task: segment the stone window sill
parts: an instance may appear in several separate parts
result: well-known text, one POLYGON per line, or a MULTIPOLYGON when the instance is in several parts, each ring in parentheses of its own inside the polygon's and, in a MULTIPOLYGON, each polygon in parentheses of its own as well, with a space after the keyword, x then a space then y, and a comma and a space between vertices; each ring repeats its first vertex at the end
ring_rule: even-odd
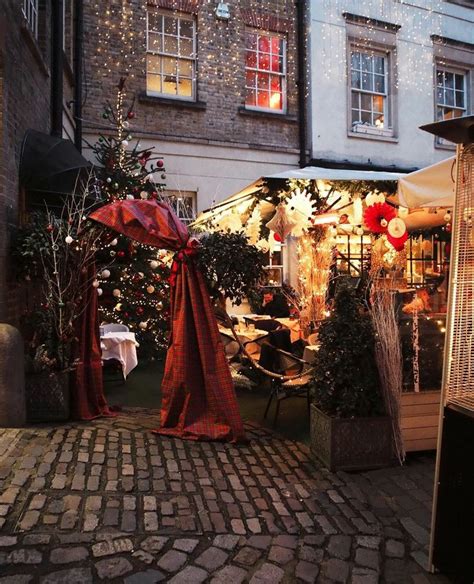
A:
POLYGON ((138 97, 139 102, 145 104, 170 106, 178 108, 182 108, 196 110, 205 110, 207 106, 206 102, 198 101, 191 101, 181 100, 156 96, 148 95, 144 92, 141 92, 138 97))
POLYGON ((44 59, 40 49, 37 41, 30 30, 25 20, 21 26, 21 33, 24 37, 25 41, 38 65, 45 76, 48 77, 50 76, 50 71, 44 59))
POLYGON ((393 135, 388 135, 373 133, 356 132, 348 131, 348 138, 355 138, 367 140, 381 141, 391 143, 398 143, 398 138, 393 135))
POLYGON ((247 116, 249 117, 265 119, 273 120, 277 120, 285 122, 296 123, 298 122, 297 116, 294 116, 283 113, 275 113, 267 111, 263 111, 255 110, 248 109, 241 105, 238 110, 239 115, 247 116))

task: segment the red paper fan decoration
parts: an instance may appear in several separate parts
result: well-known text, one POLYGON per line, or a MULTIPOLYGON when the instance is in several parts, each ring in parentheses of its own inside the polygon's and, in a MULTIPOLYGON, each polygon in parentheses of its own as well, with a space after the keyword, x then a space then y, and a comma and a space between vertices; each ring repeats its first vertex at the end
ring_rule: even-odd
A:
POLYGON ((392 237, 388 232, 387 235, 387 239, 391 245, 395 248, 396 251, 401 251, 404 249, 404 245, 408 238, 408 233, 406 230, 401 237, 392 237))
POLYGON ((388 223, 397 216, 396 210, 393 207, 386 203, 376 203, 366 208, 364 215, 364 223, 368 229, 374 233, 386 233, 388 223))

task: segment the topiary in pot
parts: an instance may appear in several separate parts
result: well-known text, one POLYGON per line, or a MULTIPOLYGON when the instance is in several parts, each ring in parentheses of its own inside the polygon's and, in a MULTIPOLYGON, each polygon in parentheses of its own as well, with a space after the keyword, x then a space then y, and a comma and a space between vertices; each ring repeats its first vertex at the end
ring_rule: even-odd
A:
POLYGON ((313 405, 311 409, 311 451, 332 470, 351 470, 388 465, 391 458, 391 436, 390 419, 384 415, 383 401, 374 353, 374 335, 370 318, 364 311, 354 291, 343 286, 336 295, 333 313, 319 328, 320 347, 314 365, 315 371, 312 386, 313 405))

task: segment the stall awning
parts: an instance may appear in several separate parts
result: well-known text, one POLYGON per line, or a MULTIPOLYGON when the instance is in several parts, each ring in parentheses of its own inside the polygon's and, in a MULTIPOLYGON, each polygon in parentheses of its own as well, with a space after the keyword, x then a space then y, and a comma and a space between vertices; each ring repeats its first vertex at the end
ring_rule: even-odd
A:
POLYGON ((246 203, 250 204, 255 197, 265 198, 260 196, 261 188, 266 180, 287 180, 291 179, 302 180, 350 181, 396 181, 405 174, 399 173, 372 171, 364 171, 341 169, 332 169, 320 167, 309 166, 301 169, 290 169, 281 173, 274 174, 261 177, 237 193, 214 205, 213 207, 202 212, 194 223, 194 226, 199 226, 209 220, 217 212, 221 212, 228 209, 237 209, 242 210, 246 203))
POLYGON ((449 207, 453 206, 454 200, 454 174, 455 156, 415 172, 406 175, 400 178, 398 184, 398 196, 400 204, 409 208, 432 207, 449 207))

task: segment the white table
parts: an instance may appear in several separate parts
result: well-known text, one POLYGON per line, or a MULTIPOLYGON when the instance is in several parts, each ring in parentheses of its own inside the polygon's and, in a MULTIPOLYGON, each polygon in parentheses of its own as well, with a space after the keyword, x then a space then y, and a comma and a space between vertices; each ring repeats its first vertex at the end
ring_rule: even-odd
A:
POLYGON ((282 325, 290 330, 291 336, 291 342, 295 342, 301 338, 301 334, 300 323, 298 319, 284 318, 275 318, 274 320, 278 321, 282 325))
POLYGON ((114 359, 121 363, 124 378, 126 379, 129 374, 138 364, 137 353, 136 349, 139 345, 133 332, 109 332, 104 334, 100 338, 101 342, 102 358, 104 360, 114 359))
MULTIPOLYGON (((263 330, 257 329, 251 330, 248 328, 241 330, 237 327, 235 327, 236 333, 238 337, 242 343, 250 341, 255 341, 264 336, 268 335, 268 332, 263 330)), ((219 326, 219 331, 233 338, 233 334, 231 329, 219 326)))

